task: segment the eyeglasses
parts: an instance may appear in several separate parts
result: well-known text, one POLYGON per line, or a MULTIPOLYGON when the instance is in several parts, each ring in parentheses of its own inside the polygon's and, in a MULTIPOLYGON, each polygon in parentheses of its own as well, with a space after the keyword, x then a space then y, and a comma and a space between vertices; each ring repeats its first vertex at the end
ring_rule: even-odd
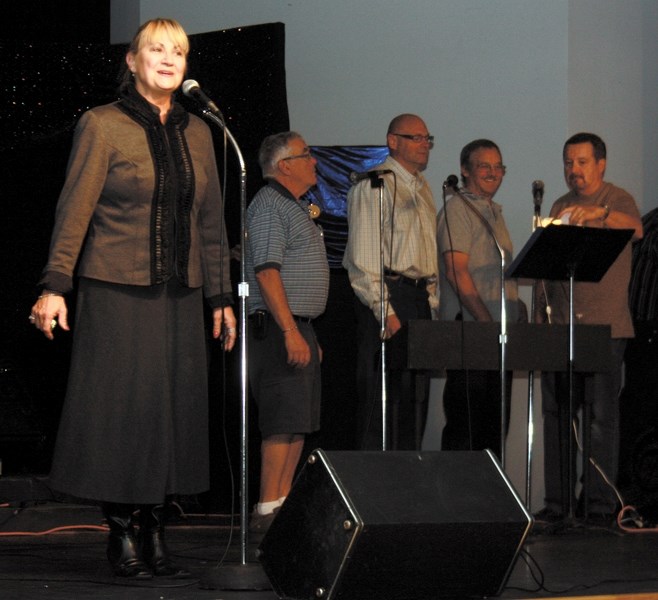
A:
POLYGON ((412 141, 416 143, 426 142, 430 144, 434 143, 434 135, 422 135, 418 134, 414 135, 410 134, 390 133, 393 135, 407 139, 412 141))
POLYGON ((302 154, 289 156, 281 159, 280 160, 286 161, 298 159, 302 159, 309 160, 313 158, 310 152, 311 151, 309 151, 302 153, 302 154))
POLYGON ((506 173, 506 166, 501 164, 492 165, 488 163, 478 163, 475 168, 480 171, 490 173, 488 172, 506 173))

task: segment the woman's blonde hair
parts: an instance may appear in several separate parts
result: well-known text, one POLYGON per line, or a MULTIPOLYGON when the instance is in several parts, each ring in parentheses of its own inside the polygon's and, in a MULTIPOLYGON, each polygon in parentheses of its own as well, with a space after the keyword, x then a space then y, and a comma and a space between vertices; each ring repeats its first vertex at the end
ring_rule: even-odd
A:
POLYGON ((135 54, 145 45, 149 43, 158 33, 163 32, 171 38, 175 45, 179 47, 186 57, 189 52, 189 40, 187 35, 181 25, 176 20, 165 18, 157 18, 147 21, 141 25, 129 46, 129 52, 135 54))

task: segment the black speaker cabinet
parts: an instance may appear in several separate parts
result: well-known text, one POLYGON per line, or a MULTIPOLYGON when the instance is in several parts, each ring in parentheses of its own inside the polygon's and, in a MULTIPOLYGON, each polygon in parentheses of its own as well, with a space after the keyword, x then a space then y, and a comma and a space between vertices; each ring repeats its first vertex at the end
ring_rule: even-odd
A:
POLYGON ((353 600, 412 600, 495 596, 503 589, 533 521, 491 452, 359 452, 315 450, 301 470, 288 497, 261 542, 258 551, 260 561, 279 598, 302 600, 348 599, 353 600))

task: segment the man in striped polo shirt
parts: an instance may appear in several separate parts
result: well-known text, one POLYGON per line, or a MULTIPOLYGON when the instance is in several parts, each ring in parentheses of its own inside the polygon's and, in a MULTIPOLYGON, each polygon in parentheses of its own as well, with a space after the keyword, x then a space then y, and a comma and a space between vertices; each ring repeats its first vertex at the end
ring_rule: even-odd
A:
POLYGON ((289 492, 303 448, 305 435, 319 430, 321 392, 320 365, 322 353, 310 322, 325 311, 329 284, 329 269, 321 231, 311 219, 308 203, 300 198, 316 183, 316 162, 303 138, 295 132, 283 132, 265 138, 259 152, 259 163, 267 183, 254 197, 247 211, 246 279, 249 285, 249 378, 259 411, 259 427, 262 434, 260 496, 251 516, 250 529, 251 533, 264 533, 289 492))

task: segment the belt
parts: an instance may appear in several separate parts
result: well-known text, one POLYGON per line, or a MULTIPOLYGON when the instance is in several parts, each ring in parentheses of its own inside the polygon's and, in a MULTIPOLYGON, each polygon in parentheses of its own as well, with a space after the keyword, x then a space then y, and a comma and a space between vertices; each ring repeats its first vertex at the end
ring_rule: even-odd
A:
POLYGON ((384 273, 386 277, 391 279, 394 281, 415 287, 424 288, 427 286, 427 278, 421 278, 415 279, 407 277, 391 270, 385 269, 384 273))
POLYGON ((312 323, 313 319, 314 318, 308 317, 304 317, 296 315, 293 315, 293 319, 298 322, 303 323, 312 323))
MULTIPOLYGON (((266 318, 273 318, 269 311, 260 310, 256 310, 256 311, 248 316, 249 320, 254 320, 258 318, 262 315, 266 318)), ((306 317, 295 315, 293 315, 293 319, 297 322, 302 323, 312 323, 313 319, 312 317, 306 317)))

